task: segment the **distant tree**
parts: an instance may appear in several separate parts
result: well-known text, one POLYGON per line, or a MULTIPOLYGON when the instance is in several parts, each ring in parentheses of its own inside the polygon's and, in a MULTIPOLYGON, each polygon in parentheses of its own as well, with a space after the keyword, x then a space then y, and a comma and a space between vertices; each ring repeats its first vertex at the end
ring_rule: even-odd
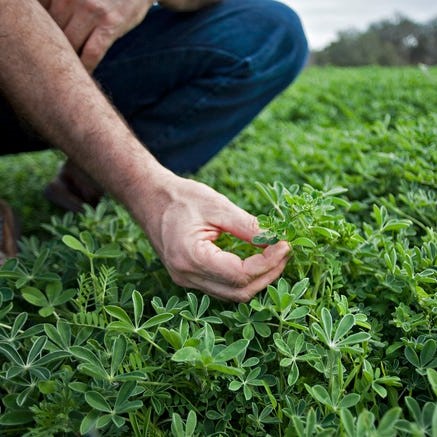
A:
POLYGON ((319 65, 325 65, 354 66, 374 64, 385 65, 404 65, 422 63, 432 65, 437 64, 437 18, 425 24, 417 23, 403 16, 398 16, 391 20, 384 20, 370 25, 366 31, 347 30, 339 33, 337 39, 323 50, 313 53, 312 62, 319 65))

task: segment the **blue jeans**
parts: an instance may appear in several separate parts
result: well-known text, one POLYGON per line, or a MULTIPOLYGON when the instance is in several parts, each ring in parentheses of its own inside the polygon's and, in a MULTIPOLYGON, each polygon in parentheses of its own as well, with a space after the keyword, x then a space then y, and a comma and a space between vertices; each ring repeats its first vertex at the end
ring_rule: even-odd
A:
MULTIPOLYGON (((306 39, 299 18, 289 7, 273 0, 225 0, 196 12, 176 13, 157 6, 151 9, 143 22, 113 45, 95 72, 95 78, 140 139, 164 166, 180 174, 196 171, 243 129, 271 100, 294 80, 304 65, 308 51, 306 39)), ((23 142, 22 133, 0 102, 0 134, 7 149, 2 154, 44 148, 43 144, 35 140, 23 142), (5 143, 4 126, 14 142, 5 143), (4 124, 5 117, 9 117, 9 124, 4 124)))

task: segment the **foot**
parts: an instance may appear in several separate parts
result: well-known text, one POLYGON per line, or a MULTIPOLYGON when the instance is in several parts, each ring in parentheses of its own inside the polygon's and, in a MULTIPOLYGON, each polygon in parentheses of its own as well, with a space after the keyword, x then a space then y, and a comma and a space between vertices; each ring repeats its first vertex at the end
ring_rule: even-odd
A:
POLYGON ((79 212, 83 211, 83 204, 88 204, 94 207, 98 204, 101 198, 104 193, 100 186, 89 176, 81 169, 69 160, 67 160, 54 180, 48 184, 44 192, 46 198, 56 205, 68 211, 79 212))
POLYGON ((18 237, 16 221, 12 210, 9 204, 5 201, 0 199, 0 265, 3 265, 5 261, 9 258, 14 258, 17 254, 17 239, 18 237))

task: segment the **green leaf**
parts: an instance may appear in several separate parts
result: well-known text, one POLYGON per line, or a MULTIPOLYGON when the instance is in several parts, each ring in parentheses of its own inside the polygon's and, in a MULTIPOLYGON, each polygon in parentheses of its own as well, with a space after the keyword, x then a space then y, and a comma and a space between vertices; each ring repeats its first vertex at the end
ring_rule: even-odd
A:
POLYGON ((38 289, 34 287, 24 287, 21 291, 23 298, 28 302, 35 306, 44 307, 44 306, 48 306, 50 305, 45 295, 38 289))
POLYGON ((89 231, 87 230, 80 232, 80 236, 79 234, 80 239, 85 246, 88 252, 91 253, 95 251, 96 245, 93 237, 89 231))
POLYGON ((47 342, 47 337, 43 336, 42 337, 38 337, 34 343, 33 344, 30 350, 28 355, 26 364, 29 365, 33 363, 36 359, 43 349, 47 342))
POLYGON ((315 242, 314 242, 310 239, 306 237, 299 237, 295 239, 290 243, 293 246, 299 246, 311 248, 315 248, 317 246, 315 242))
POLYGON ((401 408, 395 407, 387 411, 382 418, 379 423, 376 433, 376 435, 380 435, 384 437, 395 436, 397 435, 396 429, 396 425, 400 416, 402 412, 401 408))
POLYGON ((417 400, 409 396, 405 396, 405 403, 407 406, 414 420, 419 423, 421 420, 421 410, 417 400))
POLYGON ((420 361, 422 364, 422 366, 426 366, 428 364, 432 362, 435 357, 437 348, 437 344, 435 340, 431 339, 428 339, 425 343, 422 350, 420 354, 420 361))
POLYGON ((311 387, 307 384, 305 384, 305 386, 308 392, 312 395, 315 400, 323 404, 332 408, 333 406, 330 396, 325 387, 318 385, 311 387))
POLYGON ((435 396, 437 397, 437 371, 433 369, 429 368, 427 370, 427 374, 428 380, 430 384, 435 396))
POLYGON ((18 314, 18 315, 15 319, 12 327, 10 333, 10 337, 12 338, 16 337, 20 330, 22 329, 28 318, 28 313, 23 312, 23 313, 18 314))
POLYGON ((182 346, 182 340, 181 336, 177 331, 173 330, 168 330, 167 328, 161 327, 160 326, 159 331, 160 333, 169 344, 175 349, 180 349, 182 346))
POLYGON ((63 287, 62 286, 62 282, 60 281, 53 281, 47 285, 45 291, 49 302, 52 304, 57 295, 62 294, 63 287))
POLYGON ((300 319, 304 317, 309 314, 310 311, 308 307, 306 306, 302 306, 297 308, 296 308, 285 318, 288 320, 295 320, 300 319))
POLYGON ((67 246, 72 249, 80 252, 88 256, 89 252, 81 242, 76 238, 70 235, 64 235, 62 238, 63 243, 67 246))
POLYGON ((59 362, 64 358, 68 357, 70 356, 69 352, 60 350, 56 350, 52 352, 50 352, 43 356, 34 362, 34 365, 43 366, 56 361, 59 362))
POLYGON ((337 343, 339 339, 343 337, 351 330, 355 323, 355 319, 353 315, 351 314, 347 314, 343 316, 338 325, 336 331, 334 335, 333 342, 337 343))
POLYGON ((132 294, 132 298, 134 310, 134 314, 135 326, 137 329, 140 325, 141 319, 143 315, 144 307, 144 303, 142 295, 136 290, 134 290, 132 294))
POLYGON ((0 415, 0 425, 7 426, 18 426, 26 424, 32 422, 34 419, 32 414, 27 410, 17 410, 13 411, 9 411, 5 412, 0 415))
POLYGON ((278 349, 282 354, 287 356, 289 357, 293 356, 289 346, 288 345, 277 331, 273 336, 274 343, 278 349))
POLYGON ((215 361, 228 361, 235 358, 243 352, 245 351, 249 343, 249 341, 245 339, 240 339, 229 345, 224 349, 222 350, 214 357, 215 361))
POLYGON ((127 348, 127 342, 124 336, 118 336, 114 341, 112 349, 111 371, 111 375, 115 375, 122 363, 126 354, 127 348))
POLYGON ((86 393, 88 390, 89 389, 88 384, 80 382, 72 382, 68 384, 68 387, 74 391, 80 393, 86 393))
POLYGON ((96 422, 96 427, 97 429, 101 429, 107 427, 110 423, 112 421, 113 415, 111 414, 106 414, 104 415, 99 417, 96 422))
POLYGON ((365 342, 369 340, 370 340, 371 336, 369 333, 362 332, 358 332, 349 336, 342 340, 337 343, 337 346, 341 347, 343 346, 355 344, 365 342))
POLYGON ((412 347, 408 346, 406 346, 404 354, 407 359, 412 365, 416 367, 420 367, 420 363, 419 358, 416 352, 412 347))
POLYGON ((236 367, 228 366, 227 365, 213 362, 213 363, 208 364, 207 367, 208 371, 216 371, 224 374, 236 376, 240 376, 244 375, 244 370, 241 369, 236 367))
POLYGON ((61 294, 57 295, 52 302, 53 305, 56 306, 62 305, 67 302, 68 302, 76 295, 77 291, 74 289, 69 289, 67 290, 63 290, 61 294))
POLYGON ((109 380, 110 378, 108 374, 105 369, 100 362, 95 363, 97 364, 91 363, 86 363, 88 362, 80 364, 79 363, 78 369, 83 373, 96 379, 101 380, 109 380))
POLYGON ((394 231, 398 231, 410 227, 413 223, 409 220, 403 220, 391 219, 387 221, 387 223, 381 228, 382 232, 394 231))
POLYGON ((112 410, 110 406, 103 396, 99 393, 95 391, 90 391, 86 393, 85 394, 85 399, 88 404, 93 408, 99 411, 103 412, 110 413, 112 410))
POLYGON ((176 362, 192 362, 196 361, 200 359, 200 352, 196 348, 188 346, 181 349, 180 349, 174 353, 171 359, 176 362))
POLYGON ((197 314, 198 317, 202 317, 208 308, 210 304, 210 300, 209 296, 205 294, 202 298, 198 309, 197 314))
POLYGON ((280 366, 283 367, 288 367, 292 365, 295 361, 294 359, 290 358, 284 358, 280 360, 280 366))
POLYGON ((43 380, 47 380, 51 377, 51 373, 50 372, 47 368, 41 367, 32 366, 28 368, 29 375, 30 374, 38 379, 43 380))
POLYGON ((178 413, 173 413, 172 416, 172 420, 171 429, 174 436, 185 436, 185 428, 182 419, 178 413))
POLYGON ((122 256, 124 252, 122 252, 117 244, 109 244, 111 245, 106 245, 100 248, 94 253, 94 257, 97 258, 117 258, 122 256))
POLYGON ((327 228, 325 227, 315 226, 311 226, 310 229, 316 233, 328 239, 332 239, 339 238, 340 234, 332 229, 327 228))
POLYGON ((117 415, 112 415, 111 420, 112 418, 112 422, 116 425, 117 428, 121 428, 125 423, 126 419, 121 416, 117 415))
POLYGON ((117 319, 121 321, 130 327, 134 328, 134 326, 130 318, 124 309, 117 306, 109 305, 105 306, 105 310, 108 314, 117 319))
POLYGON ((54 313, 54 307, 52 306, 47 306, 45 307, 40 309, 38 312, 42 317, 48 317, 54 313))
POLYGON ((18 352, 8 344, 4 344, 0 343, 0 353, 1 353, 5 356, 11 361, 16 364, 20 367, 24 367, 24 362, 22 358, 18 352))
POLYGON ((239 381, 234 381, 236 380, 232 381, 231 381, 229 385, 229 389, 232 391, 238 391, 243 385, 243 383, 239 381))
POLYGON ((372 383, 372 388, 382 399, 386 398, 387 394, 387 390, 381 385, 375 382, 372 383))
POLYGON ((141 327, 143 329, 148 329, 155 326, 159 325, 173 319, 174 315, 175 314, 169 313, 162 313, 154 316, 148 319, 141 327))
POLYGON ((113 331, 117 331, 117 333, 131 333, 135 332, 140 333, 141 329, 136 330, 136 329, 133 325, 129 325, 123 321, 116 321, 108 324, 107 329, 113 331))
POLYGON ((215 335, 213 330, 210 324, 206 323, 203 329, 204 331, 203 340, 205 347, 206 350, 211 354, 213 350, 215 343, 215 335))
POLYGON ((350 393, 346 395, 340 400, 340 401, 338 405, 339 408, 350 408, 354 406, 359 402, 361 398, 359 394, 355 393, 350 393))
POLYGON ((132 396, 137 384, 133 381, 128 381, 130 382, 125 382, 121 387, 119 392, 118 393, 115 404, 115 410, 118 414, 119 413, 123 406, 123 405, 127 403, 130 396, 132 396))
POLYGON ((262 245, 260 246, 268 245, 272 245, 278 242, 279 240, 277 236, 273 233, 268 231, 266 231, 258 235, 253 237, 251 242, 255 245, 262 245))
POLYGON ((332 317, 329 311, 329 310, 324 307, 321 311, 321 316, 322 326, 328 340, 330 341, 332 337, 332 317))
POLYGON ((186 436, 189 437, 193 436, 195 432, 197 424, 197 417, 195 411, 191 410, 189 411, 186 423, 186 428, 185 433, 186 431, 186 436))
POLYGON ((340 412, 341 423, 346 433, 346 437, 354 437, 356 436, 354 418, 351 412, 347 409, 341 409, 340 412))
MULTIPOLYGON (((299 377, 300 371, 299 373, 299 369, 295 361, 294 360, 291 364, 291 368, 289 372, 289 374, 287 378, 287 382, 290 387, 294 385, 297 381, 299 377)), ((281 362, 282 363, 283 359, 281 362)))
POLYGON ((95 363, 100 362, 96 355, 90 350, 89 349, 82 346, 71 346, 69 350, 70 352, 74 357, 87 362, 91 363, 95 363))
POLYGON ((307 290, 309 286, 309 278, 305 278, 294 284, 291 290, 291 294, 292 294, 295 300, 296 300, 302 297, 302 296, 307 290))

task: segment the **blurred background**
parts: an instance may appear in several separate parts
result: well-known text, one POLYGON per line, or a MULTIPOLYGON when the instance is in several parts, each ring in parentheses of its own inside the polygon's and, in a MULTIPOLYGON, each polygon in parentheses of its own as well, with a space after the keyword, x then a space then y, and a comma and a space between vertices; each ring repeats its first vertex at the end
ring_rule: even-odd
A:
POLYGON ((304 24, 312 51, 311 63, 323 65, 329 64, 350 66, 375 64, 386 65, 437 64, 437 0, 368 0, 364 1, 352 0, 282 0, 298 12, 304 24))

